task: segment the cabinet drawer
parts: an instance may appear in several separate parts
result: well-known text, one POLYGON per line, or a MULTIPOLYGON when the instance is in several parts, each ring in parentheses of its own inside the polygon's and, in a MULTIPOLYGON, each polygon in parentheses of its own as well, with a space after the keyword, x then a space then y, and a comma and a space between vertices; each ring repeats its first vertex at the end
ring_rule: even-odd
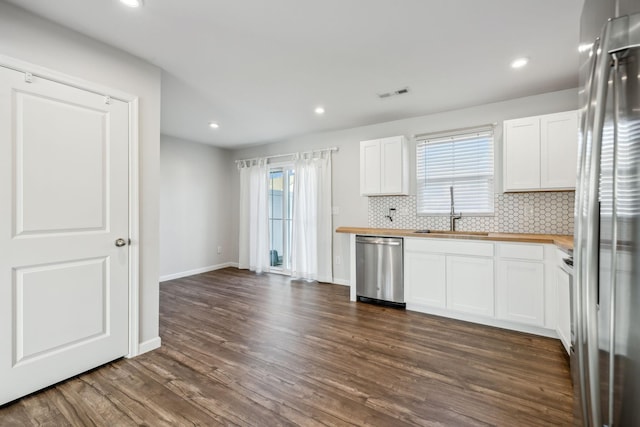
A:
POLYGON ((499 258, 507 258, 529 260, 544 260, 544 248, 542 245, 520 244, 510 244, 500 243, 497 250, 499 258))
POLYGON ((405 251, 412 251, 462 255, 483 256, 492 257, 494 254, 493 243, 485 242, 465 241, 443 238, 405 238, 405 251))

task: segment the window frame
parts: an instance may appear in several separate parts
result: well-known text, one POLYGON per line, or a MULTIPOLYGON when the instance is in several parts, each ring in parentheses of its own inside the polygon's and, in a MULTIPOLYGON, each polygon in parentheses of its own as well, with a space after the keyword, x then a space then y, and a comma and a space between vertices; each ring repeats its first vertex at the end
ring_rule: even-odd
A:
MULTIPOLYGON (((436 133, 419 135, 415 140, 416 144, 415 146, 416 160, 415 166, 416 192, 416 215, 422 217, 447 217, 451 214, 448 212, 421 212, 420 209, 423 185, 421 183, 422 178, 419 174, 421 157, 420 150, 427 144, 447 144, 447 139, 451 139, 450 143, 454 144, 458 141, 462 141, 474 135, 479 136, 484 133, 490 139, 491 157, 491 169, 490 188, 489 192, 491 199, 486 201, 491 205, 491 212, 471 211, 461 211, 457 207, 455 213, 465 216, 480 217, 490 217, 495 216, 496 172, 496 142, 494 129, 495 125, 493 125, 440 132, 436 133)), ((455 195, 455 178, 444 178, 437 180, 430 180, 433 182, 453 181, 455 195)), ((426 162, 426 153, 423 160, 426 162)), ((481 180, 473 180, 478 183, 481 180)), ((424 165, 425 170, 428 166, 424 165)))

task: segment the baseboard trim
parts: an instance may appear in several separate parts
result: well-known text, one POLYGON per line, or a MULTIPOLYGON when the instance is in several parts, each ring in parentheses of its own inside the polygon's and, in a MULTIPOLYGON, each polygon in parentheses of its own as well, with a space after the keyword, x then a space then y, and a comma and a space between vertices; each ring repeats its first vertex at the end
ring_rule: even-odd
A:
POLYGON ((350 283, 350 281, 346 279, 336 279, 334 278, 332 282, 334 284, 345 286, 351 286, 350 283))
POLYGON ((189 276, 203 273, 229 267, 238 267, 238 263, 232 262, 225 263, 209 266, 177 273, 161 276, 159 280, 161 282, 172 280, 189 276))
POLYGON ((560 339, 556 331, 542 327, 517 323, 493 318, 489 318, 477 315, 463 313, 445 309, 427 306, 422 304, 410 303, 406 303, 406 309, 408 310, 465 321, 505 329, 517 331, 551 338, 560 339))
POLYGON ((139 348, 138 355, 140 355, 153 350, 160 348, 161 344, 161 339, 160 337, 156 337, 154 338, 146 341, 139 344, 139 348))

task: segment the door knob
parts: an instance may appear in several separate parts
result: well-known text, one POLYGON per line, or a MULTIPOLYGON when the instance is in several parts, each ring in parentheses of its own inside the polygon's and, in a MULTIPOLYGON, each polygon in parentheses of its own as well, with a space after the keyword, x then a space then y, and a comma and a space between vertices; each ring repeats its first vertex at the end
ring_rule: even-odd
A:
POLYGON ((117 247, 121 247, 126 245, 126 240, 121 238, 118 238, 115 242, 115 246, 117 247))

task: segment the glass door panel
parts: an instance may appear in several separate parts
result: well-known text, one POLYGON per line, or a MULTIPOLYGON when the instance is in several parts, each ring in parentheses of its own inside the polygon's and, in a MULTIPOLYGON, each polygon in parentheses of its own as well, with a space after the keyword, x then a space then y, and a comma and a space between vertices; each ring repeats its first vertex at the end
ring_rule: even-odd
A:
POLYGON ((290 273, 291 265, 291 257, 290 253, 291 243, 291 230, 293 206, 293 186, 294 172, 291 166, 282 166, 280 167, 271 167, 269 175, 269 202, 270 264, 272 270, 290 273))

